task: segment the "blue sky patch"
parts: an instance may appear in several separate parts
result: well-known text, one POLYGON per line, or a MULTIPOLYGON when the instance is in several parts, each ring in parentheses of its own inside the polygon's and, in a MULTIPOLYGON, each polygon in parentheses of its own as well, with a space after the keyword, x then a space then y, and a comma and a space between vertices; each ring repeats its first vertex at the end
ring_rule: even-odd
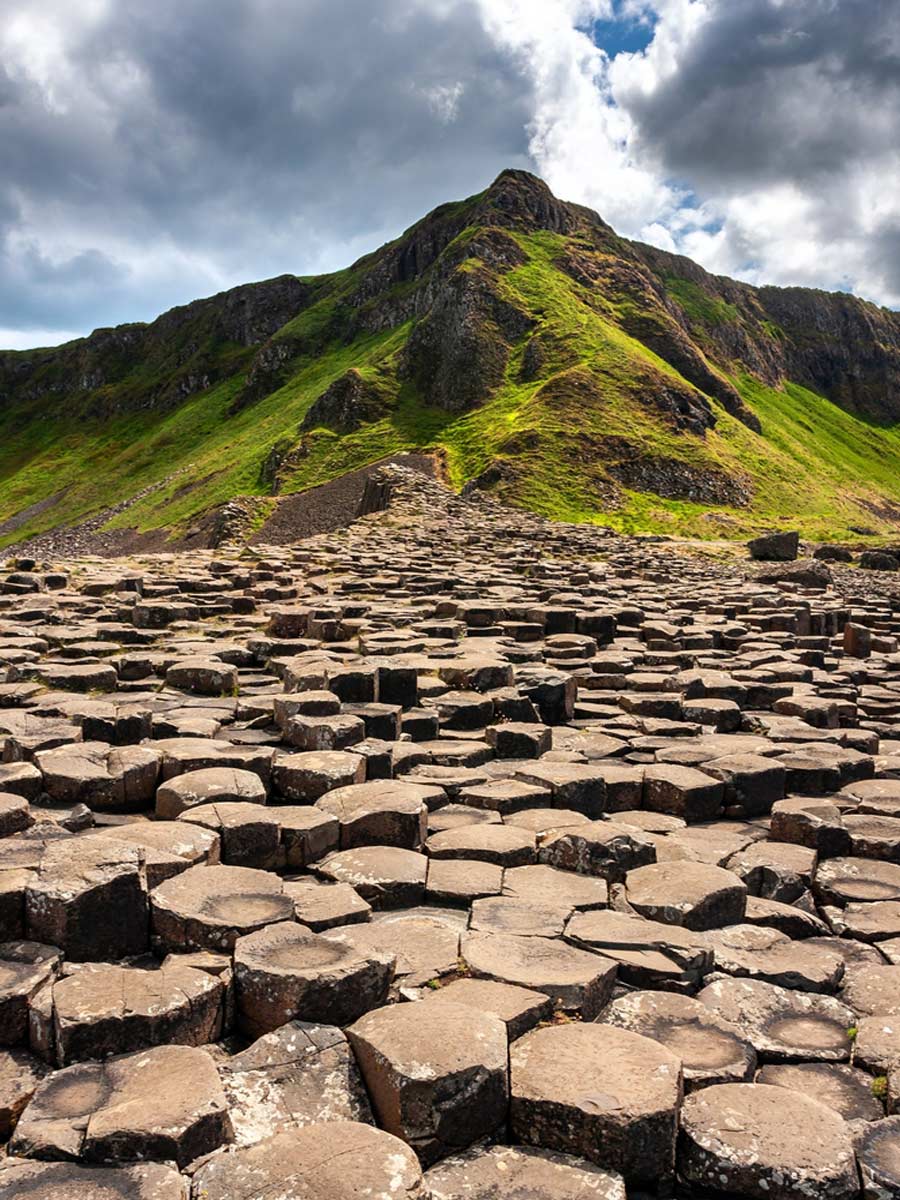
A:
MULTIPOLYGON (((591 38, 596 45, 604 50, 611 58, 622 52, 634 53, 645 49, 653 39, 656 23, 656 17, 650 13, 645 18, 637 19, 621 15, 615 16, 610 20, 600 20, 593 22, 590 31, 591 38)), ((621 4, 616 2, 615 10, 618 15, 621 11, 621 4)))

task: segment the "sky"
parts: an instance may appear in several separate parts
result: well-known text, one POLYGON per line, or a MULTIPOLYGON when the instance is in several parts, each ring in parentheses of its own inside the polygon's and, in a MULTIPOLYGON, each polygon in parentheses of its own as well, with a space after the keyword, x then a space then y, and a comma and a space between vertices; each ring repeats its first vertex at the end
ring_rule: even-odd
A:
POLYGON ((438 204, 482 190, 506 166, 540 174, 561 198, 589 205, 622 233, 688 255, 713 271, 751 281, 847 290, 885 305, 900 308, 900 0, 152 0, 0 0, 0 347, 53 345, 105 325, 151 318, 175 304, 280 273, 312 274, 337 269, 390 239, 438 204))

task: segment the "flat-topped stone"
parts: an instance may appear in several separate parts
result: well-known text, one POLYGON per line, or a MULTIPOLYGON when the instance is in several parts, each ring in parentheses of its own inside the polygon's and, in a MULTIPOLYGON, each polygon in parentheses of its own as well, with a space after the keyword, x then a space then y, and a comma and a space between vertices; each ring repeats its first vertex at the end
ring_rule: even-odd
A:
POLYGON ((620 1172, 629 1186, 657 1186, 674 1175, 675 1145, 682 1088, 680 1059, 658 1043, 626 1030, 598 1024, 571 1024, 532 1030, 510 1048, 511 1130, 518 1142, 579 1155, 606 1169, 620 1172))
POLYGON ((618 1173, 602 1169, 582 1158, 526 1146, 494 1146, 485 1148, 478 1147, 443 1161, 426 1172, 425 1182, 433 1200, 455 1200, 462 1196, 475 1200, 493 1200, 500 1195, 526 1196, 532 1200, 625 1200, 625 1182, 618 1173))
POLYGON ((329 791, 316 802, 319 809, 338 820, 340 827, 340 843, 342 849, 371 845, 396 846, 411 850, 421 849, 427 835, 427 815, 429 807, 436 807, 446 798, 443 789, 397 780, 374 780, 329 791))
POLYGON ((698 995, 699 1000, 722 1018, 737 1027, 756 1050, 762 1060, 769 1062, 812 1061, 848 1061, 851 1053, 853 1032, 856 1027, 856 1016, 850 1008, 832 997, 798 992, 766 982, 753 980, 723 979, 708 984, 698 995))
POLYGON ((807 1200, 809 1196, 826 1197, 830 1200, 853 1200, 859 1193, 852 1139, 847 1123, 829 1107, 803 1095, 760 1083, 722 1084, 698 1091, 686 1098, 682 1112, 678 1159, 679 1172, 690 1184, 739 1197, 807 1200))
POLYGON ((227 1100, 237 1146, 251 1145, 282 1131, 326 1121, 354 1121, 373 1124, 373 1117, 363 1082, 345 1035, 335 1026, 292 1021, 259 1038, 246 1049, 219 1062, 218 1069, 227 1100))
POLYGON ((162 1046, 98 1063, 82 1063, 66 1067, 43 1080, 21 1117, 10 1144, 11 1152, 28 1157, 74 1159, 86 1162, 125 1162, 141 1158, 176 1162, 181 1168, 231 1140, 232 1131, 225 1098, 211 1057, 203 1050, 180 1046, 162 1046))
POLYGON ((52 987, 52 1044, 59 1067, 87 1059, 100 1059, 153 1046, 176 1043, 196 1047, 216 1041, 221 1034, 224 1020, 225 983, 213 974, 171 961, 155 971, 114 965, 86 964, 81 970, 57 981, 52 987))
POLYGON ((195 807, 213 802, 236 802, 266 804, 266 788, 257 774, 231 767, 210 767, 177 775, 159 786, 156 793, 155 806, 157 818, 172 821, 182 813, 195 807))
POLYGON ((346 1031, 358 1060, 379 1122, 388 1130, 411 1144, 423 1163, 429 1164, 498 1130, 505 1124, 508 1105, 507 1031, 505 1023, 495 1016, 460 1004, 423 1002, 379 1008, 363 1017, 346 1031))
POLYGON ((560 939, 509 934, 471 932, 462 937, 461 957, 474 976, 512 984, 545 993, 563 1011, 575 1012, 590 1021, 600 1012, 610 996, 616 975, 616 964, 609 959, 569 945, 560 939))
POLYGON ((66 1200, 76 1196, 84 1200, 187 1200, 187 1184, 183 1176, 170 1167, 159 1163, 142 1163, 118 1167, 83 1166, 67 1162, 38 1162, 26 1159, 10 1158, 0 1165, 0 1200, 66 1200))
POLYGON ((272 924, 237 939, 234 946, 234 986, 238 1026, 249 1036, 258 1037, 293 1020, 344 1026, 385 1001, 395 966, 394 954, 369 948, 365 953, 337 931, 317 934, 291 920, 272 924))
POLYGON ((420 902, 424 896, 428 859, 418 852, 397 847, 365 846, 333 853, 316 865, 316 871, 323 879, 350 884, 374 908, 388 908, 405 907, 420 902))
POLYGON ((651 919, 696 930, 708 930, 742 921, 746 904, 747 888, 738 876, 729 871, 699 863, 677 862, 660 862, 628 872, 625 883, 628 902, 636 911, 651 919))
POLYGON ((752 1081, 756 1070, 756 1052, 737 1027, 719 1017, 700 1001, 687 996, 651 991, 638 991, 619 998, 608 1005, 599 1018, 602 1023, 633 1032, 658 1042, 682 1059, 685 1090, 689 1092, 718 1083, 752 1081))
POLYGON ((405 1143, 393 1135, 357 1121, 337 1120, 283 1130, 250 1145, 244 1145, 217 1155, 201 1166, 194 1175, 193 1190, 203 1200, 233 1200, 237 1197, 301 1196, 306 1200, 333 1200, 337 1197, 369 1196, 397 1200, 423 1200, 422 1171, 415 1154, 405 1143))
POLYGON ((281 880, 266 872, 235 866, 193 867, 155 888, 151 896, 151 922, 154 945, 169 951, 232 949, 238 937, 277 922, 293 918, 293 902, 284 894, 281 880))

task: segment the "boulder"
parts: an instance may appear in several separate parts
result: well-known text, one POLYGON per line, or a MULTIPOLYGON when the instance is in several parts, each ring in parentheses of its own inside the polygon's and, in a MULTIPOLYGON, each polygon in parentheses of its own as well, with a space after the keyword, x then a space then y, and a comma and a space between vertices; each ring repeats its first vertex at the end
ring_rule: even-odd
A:
POLYGON ((890 553, 874 550, 864 550, 860 556, 859 565, 861 569, 865 570, 887 572, 895 572, 900 570, 900 558, 890 553))
POLYGON ((795 532, 774 532, 753 539, 747 544, 751 559, 759 561, 789 562, 797 558, 799 543, 799 534, 795 532))

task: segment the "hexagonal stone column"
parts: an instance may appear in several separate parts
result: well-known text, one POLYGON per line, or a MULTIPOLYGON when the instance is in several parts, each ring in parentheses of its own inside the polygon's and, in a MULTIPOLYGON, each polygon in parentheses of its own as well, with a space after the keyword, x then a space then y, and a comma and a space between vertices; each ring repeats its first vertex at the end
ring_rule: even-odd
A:
POLYGON ((678 1115, 682 1094, 681 1060, 657 1042, 622 1029, 593 1024, 570 1024, 536 1029, 513 1044, 510 1050, 511 1094, 510 1120, 513 1137, 521 1142, 579 1155, 600 1166, 621 1173, 630 1187, 656 1187, 673 1175, 678 1115))
POLYGON ((832 997, 799 992, 762 981, 724 978, 707 985, 698 995, 697 999, 727 1021, 741 1030, 743 1036, 752 1044, 764 1062, 803 1061, 848 1061, 852 1048, 851 1031, 858 1022, 853 1010, 832 997))
POLYGON ((558 831, 550 832, 542 842, 538 854, 539 861, 561 869, 588 875, 595 875, 610 881, 622 881, 627 873, 642 866, 656 862, 656 846, 635 827, 604 820, 598 820, 558 831))
POLYGON ((428 808, 436 806, 446 799, 444 789, 398 780, 373 780, 369 782, 334 789, 316 801, 319 810, 336 818, 341 825, 341 849, 372 845, 393 846, 419 851, 426 837, 428 808))
POLYGON ((900 1115, 896 1115, 872 1124, 857 1143, 858 1162, 866 1200, 900 1195, 900 1115))
POLYGON ((166 675, 166 683, 171 687, 206 696, 234 695, 238 685, 238 673, 235 667, 213 657, 197 655, 179 660, 167 668, 166 675))
POLYGON ((292 919, 293 903, 284 893, 281 880, 266 872, 241 867, 223 866, 198 866, 164 882, 151 894, 151 916, 153 941, 157 948, 167 951, 181 951, 197 949, 231 950, 237 938, 273 923, 292 919))
POLYGON ((257 1037, 295 1019, 345 1026, 385 1002, 395 966, 395 955, 373 949, 362 952, 338 933, 317 934, 292 921, 274 924, 237 940, 234 950, 235 975, 234 980, 238 1022, 244 1033, 257 1037))
POLYGON ((26 941, 0 943, 0 1045, 14 1045, 27 1040, 30 1000, 57 974, 61 956, 57 948, 26 941))
POLYGON ((850 1128, 835 1111, 799 1093, 767 1084, 718 1084, 687 1097, 682 1114, 678 1159, 679 1173, 694 1186, 752 1200, 854 1200, 860 1194, 850 1128))
POLYGON ((715 1014, 711 1009, 692 997, 656 991, 639 991, 623 996, 608 1005, 599 1019, 602 1023, 625 1029, 657 1041, 682 1058, 685 1091, 690 1091, 713 1084, 753 1080, 758 1059, 752 1045, 742 1037, 739 1029, 715 1014))
POLYGON ((424 895, 429 860, 418 852, 390 846, 365 846, 333 853, 316 865, 316 873, 326 880, 348 883, 374 908, 381 909, 407 907, 420 903, 424 895))
POLYGON ((571 946, 560 939, 507 934, 469 933, 462 939, 461 956, 473 975, 525 987, 548 995, 557 1007, 564 1011, 577 1012, 586 1020, 592 1020, 602 1009, 610 997, 616 976, 616 964, 603 956, 571 946))
POLYGON ((500 1197, 526 1197, 530 1200, 626 1200, 625 1183, 619 1174, 601 1169, 581 1158, 528 1147, 508 1146, 477 1147, 441 1162, 426 1173, 425 1181, 433 1200, 496 1200, 500 1197))
POLYGON ((339 1197, 370 1197, 374 1200, 424 1200, 421 1169, 414 1153, 402 1141, 386 1132, 356 1122, 334 1121, 283 1131, 250 1146, 236 1148, 214 1157, 197 1171, 194 1177, 194 1193, 205 1200, 232 1200, 236 1197, 301 1197, 305 1200, 335 1200, 339 1197))
POLYGON ((48 1163, 19 1159, 9 1159, 0 1166, 0 1200, 54 1200, 66 1197, 79 1197, 83 1200, 187 1200, 187 1185, 184 1177, 170 1167, 157 1163, 147 1163, 121 1167, 86 1167, 71 1163, 52 1162, 48 1163))
POLYGON ((160 821, 136 821, 98 829, 94 835, 136 847, 143 854, 148 889, 153 889, 161 883, 194 865, 205 864, 215 865, 220 861, 220 840, 217 834, 198 825, 190 826, 182 822, 160 821))
POLYGON ((94 811, 137 811, 153 804, 160 767, 161 754, 153 745, 115 747, 103 742, 71 743, 35 754, 35 761, 43 776, 43 787, 50 798, 60 804, 84 803, 94 811))
POLYGON ((266 803, 266 790, 259 776, 252 772, 229 767, 211 767, 193 771, 187 771, 168 780, 159 786, 156 793, 156 814, 159 819, 174 820, 183 812, 197 806, 213 802, 266 803))
POLYGON ((33 940, 61 948, 68 959, 76 961, 99 961, 117 959, 144 952, 148 945, 148 898, 141 852, 136 848, 104 838, 90 835, 47 843, 37 876, 29 882, 25 895, 27 935, 33 940))
POLYGON ((4 1142, 8 1141, 21 1114, 50 1068, 24 1049, 0 1050, 0 1138, 4 1142))
POLYGON ((815 1063, 791 1063, 766 1065, 757 1073, 755 1082, 788 1088, 799 1092, 831 1108, 847 1121, 857 1123, 857 1130, 862 1131, 867 1123, 884 1118, 884 1103, 873 1093, 873 1077, 860 1069, 841 1063, 815 1063))
POLYGON ((277 795, 287 800, 312 804, 327 792, 365 781, 365 761, 360 755, 343 751, 311 751, 306 753, 282 754, 275 760, 273 771, 273 788, 277 795))
POLYGON ((334 1119, 374 1124, 368 1097, 356 1061, 345 1035, 335 1026, 292 1021, 260 1038, 245 1050, 221 1062, 218 1069, 228 1101, 237 1145, 250 1145, 282 1130, 334 1119))
POLYGON ((653 863, 629 872, 626 878, 627 901, 637 912, 650 919, 695 930, 706 930, 742 922, 746 908, 747 888, 740 878, 732 872, 707 864, 681 861, 653 863))
POLYGON ((500 1129, 506 1121, 508 1101, 507 1035, 505 1023, 495 1016, 448 1002, 431 1004, 427 1001, 391 1006, 370 1012, 347 1031, 381 1126, 412 1144, 423 1163, 429 1164, 500 1129))
POLYGON ((193 807, 178 817, 178 823, 200 826, 216 834, 220 840, 220 857, 223 864, 265 870, 274 869, 279 860, 280 829, 276 810, 265 808, 258 803, 216 802, 193 807))
POLYGON ((87 1059, 97 1059, 159 1045, 174 1043, 197 1047, 217 1040, 222 1030, 225 987, 223 980, 209 973, 173 962, 153 971, 105 964, 90 964, 52 985, 53 1038, 56 1061, 60 1066, 87 1059))
POLYGON ((104 1063, 81 1063, 55 1072, 43 1081, 22 1115, 10 1145, 11 1153, 40 1158, 74 1158, 89 1162, 123 1162, 145 1158, 177 1162, 180 1168, 231 1140, 232 1132, 227 1105, 212 1058, 203 1050, 180 1046, 165 1046, 119 1057, 104 1063))

